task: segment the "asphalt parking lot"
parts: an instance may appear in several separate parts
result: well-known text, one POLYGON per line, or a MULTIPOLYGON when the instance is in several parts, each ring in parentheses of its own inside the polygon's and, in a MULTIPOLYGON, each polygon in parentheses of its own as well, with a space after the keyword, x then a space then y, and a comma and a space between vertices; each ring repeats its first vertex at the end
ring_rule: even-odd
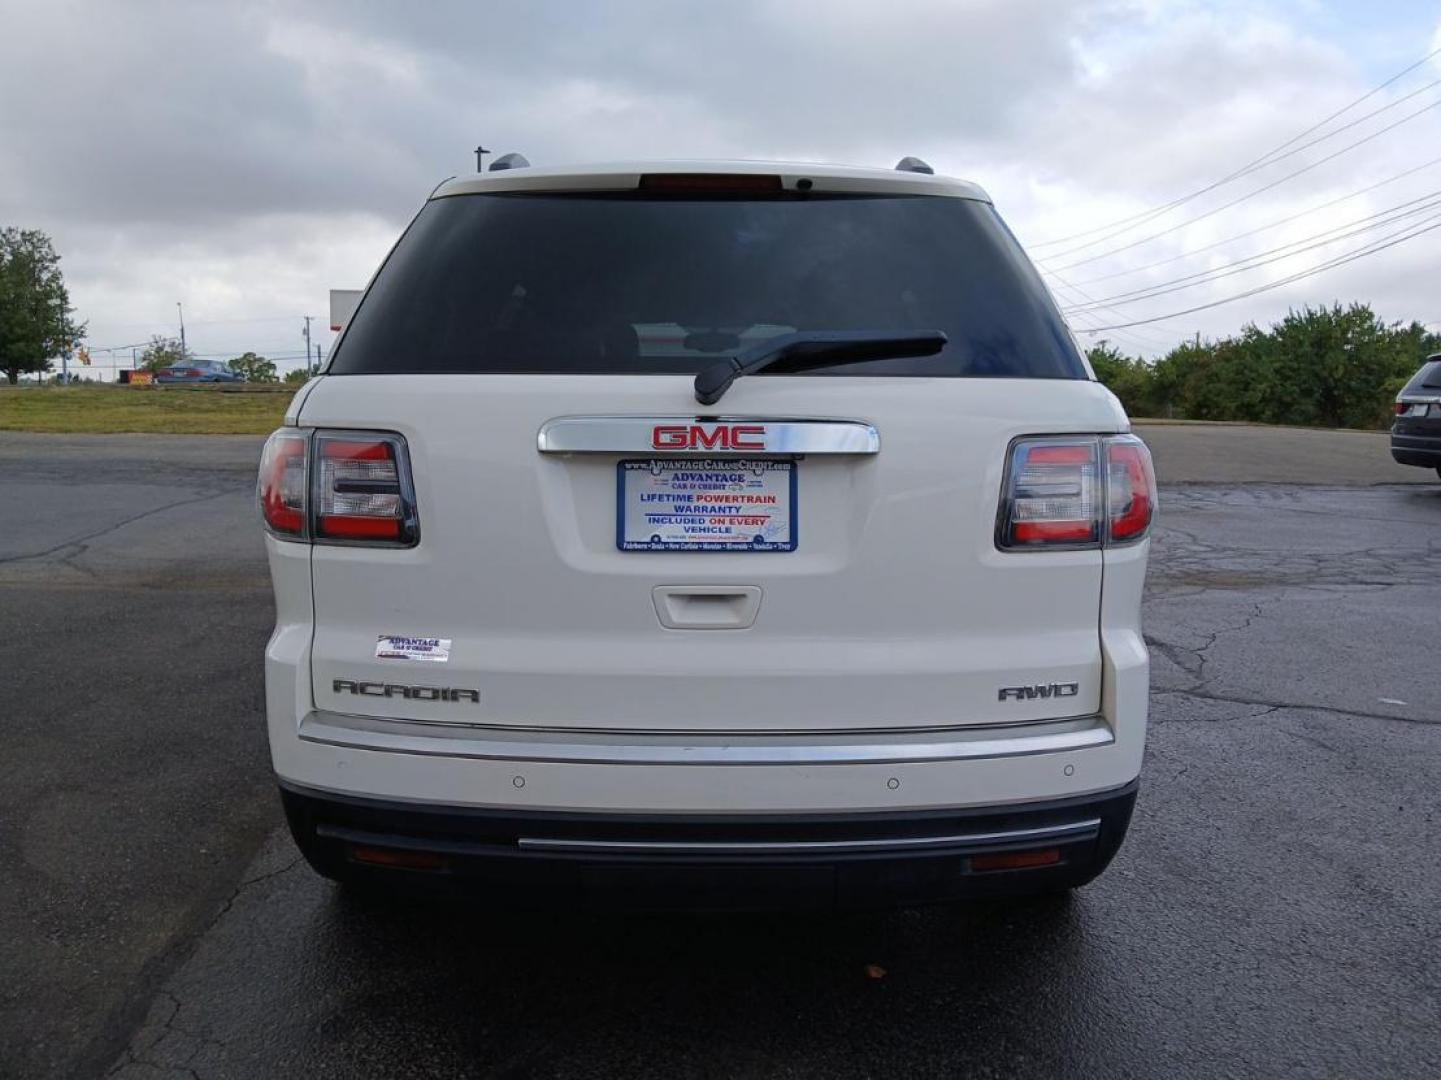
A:
POLYGON ((1441 703, 1434 684, 1441 642, 1441 483, 1431 474, 1390 464, 1383 435, 1167 425, 1140 430, 1155 450, 1164 493, 1145 611, 1153 653, 1152 729, 1140 803, 1129 840, 1108 874, 1070 900, 822 917, 520 916, 344 898, 299 862, 281 827, 263 740, 261 656, 272 606, 252 500, 257 438, 0 435, 0 715, 6 740, 0 789, 0 1075, 20 1077, 477 1076, 1416 1076, 1441 1074, 1441 794, 1441 703))

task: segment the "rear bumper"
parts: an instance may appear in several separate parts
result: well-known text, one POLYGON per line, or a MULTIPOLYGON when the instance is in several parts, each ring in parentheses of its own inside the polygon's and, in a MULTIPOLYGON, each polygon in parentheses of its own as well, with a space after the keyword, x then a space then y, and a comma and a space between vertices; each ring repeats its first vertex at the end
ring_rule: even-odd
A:
MULTIPOLYGON (((277 589, 278 626, 267 651, 267 713, 272 760, 278 779, 298 790, 393 803, 529 813, 688 815, 805 815, 934 812, 1086 797, 1125 786, 1141 773, 1148 699, 1148 654, 1136 625, 1140 574, 1127 597, 1108 587, 1102 629, 1103 681, 1099 715, 977 731, 888 730, 846 737, 620 737, 615 733, 490 732, 473 728, 336 717, 316 710, 309 680, 311 627, 308 591, 277 589)), ((274 544, 271 562, 304 557, 275 549, 294 546, 274 544)), ((788 723, 798 729, 809 716, 788 723)))
POLYGON ((291 829, 316 868, 328 875, 391 882, 427 892, 462 892, 469 898, 502 906, 734 909, 896 906, 1028 893, 1083 884, 1106 867, 1126 834, 1138 782, 1101 793, 1044 802, 899 813, 760 815, 640 815, 498 810, 414 804, 318 792, 281 781, 281 792, 291 829), (1027 852, 1044 864, 1020 869, 986 869, 985 856, 1027 852), (410 868, 377 867, 377 859, 412 863, 410 868))
POLYGON ((1391 437, 1391 453, 1394 460, 1400 464, 1432 468, 1441 467, 1441 436, 1406 435, 1393 433, 1391 437))

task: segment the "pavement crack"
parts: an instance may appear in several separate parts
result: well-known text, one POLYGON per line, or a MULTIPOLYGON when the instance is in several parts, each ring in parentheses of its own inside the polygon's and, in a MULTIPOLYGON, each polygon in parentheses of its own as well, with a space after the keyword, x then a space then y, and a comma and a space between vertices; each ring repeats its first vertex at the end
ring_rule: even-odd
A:
POLYGON ((68 540, 41 551, 19 555, 0 557, 0 564, 6 564, 41 558, 72 547, 80 547, 81 551, 67 558, 83 553, 89 542, 107 535, 136 522, 169 510, 213 500, 235 494, 233 490, 174 501, 131 516, 97 531, 68 540))
POLYGON ((282 875, 293 869, 303 860, 303 856, 296 855, 283 866, 274 870, 243 879, 223 902, 207 926, 207 931, 217 925, 230 910, 241 894, 255 885, 282 875))
POLYGON ((1441 726, 1441 721, 1417 717, 1408 717, 1385 713, 1378 713, 1310 703, 1279 702, 1258 698, 1211 693, 1200 688, 1153 689, 1152 697, 1169 696, 1191 697, 1195 699, 1230 704, 1266 707, 1266 712, 1249 714, 1243 717, 1221 718, 1211 722, 1219 722, 1224 719, 1254 719, 1282 711, 1294 711, 1315 712, 1352 718, 1380 720, 1425 727, 1441 726))
POLYGON ((1145 636, 1146 645, 1154 648, 1194 679, 1187 691, 1202 691, 1210 681, 1206 671, 1210 658, 1208 653, 1223 636, 1242 631, 1251 627, 1255 621, 1264 615, 1262 602, 1252 602, 1252 610, 1242 623, 1232 626, 1220 627, 1206 633, 1204 643, 1194 648, 1163 640, 1150 635, 1145 636))

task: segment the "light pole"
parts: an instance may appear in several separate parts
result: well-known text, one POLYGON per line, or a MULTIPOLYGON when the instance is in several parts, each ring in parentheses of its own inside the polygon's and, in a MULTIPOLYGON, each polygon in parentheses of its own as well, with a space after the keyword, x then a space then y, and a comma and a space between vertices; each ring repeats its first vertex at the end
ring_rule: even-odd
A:
POLYGON ((476 170, 478 174, 484 172, 482 160, 484 155, 492 152, 480 145, 475 148, 476 160, 476 170))
POLYGON ((181 355, 179 359, 179 363, 185 363, 187 359, 187 353, 185 327, 183 320, 183 307, 182 303, 177 301, 177 308, 179 316, 179 327, 180 333, 181 355))

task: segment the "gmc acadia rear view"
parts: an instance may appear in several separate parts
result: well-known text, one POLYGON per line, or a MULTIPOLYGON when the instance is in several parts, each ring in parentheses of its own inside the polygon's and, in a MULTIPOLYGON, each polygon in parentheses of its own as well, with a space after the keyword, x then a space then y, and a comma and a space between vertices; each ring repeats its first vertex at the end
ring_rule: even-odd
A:
POLYGON ((302 388, 265 450, 258 489, 279 618, 266 654, 269 743, 294 839, 316 871, 341 881, 453 889, 500 904, 726 907, 891 905, 1072 888, 1098 875, 1122 843, 1138 785, 1147 716, 1148 660, 1138 614, 1156 497, 1150 458, 1115 398, 1094 379, 1047 291, 983 191, 908 159, 896 171, 732 162, 506 169, 445 183, 425 204, 374 278, 321 375, 302 388))

